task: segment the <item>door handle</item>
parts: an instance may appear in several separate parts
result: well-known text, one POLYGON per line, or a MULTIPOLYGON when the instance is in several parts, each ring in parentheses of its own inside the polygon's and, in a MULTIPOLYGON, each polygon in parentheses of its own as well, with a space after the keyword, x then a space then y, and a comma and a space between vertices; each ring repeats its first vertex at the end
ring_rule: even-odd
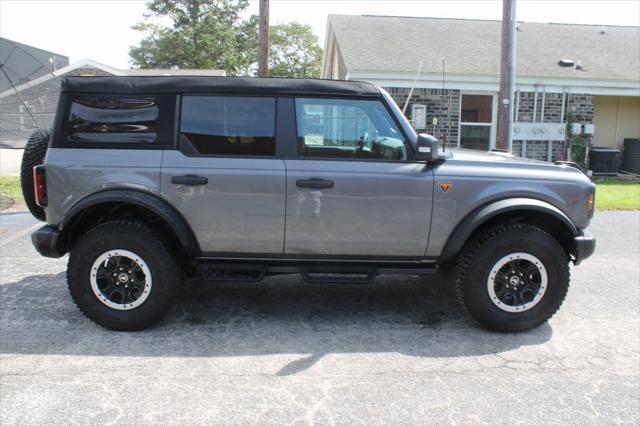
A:
POLYGON ((330 180, 327 180, 319 178, 310 178, 312 179, 300 180, 296 180, 296 185, 301 188, 320 189, 328 189, 334 187, 334 182, 330 180))
POLYGON ((188 186, 195 186, 206 185, 208 182, 208 178, 200 176, 188 174, 181 176, 175 176, 171 177, 171 183, 176 184, 188 186))

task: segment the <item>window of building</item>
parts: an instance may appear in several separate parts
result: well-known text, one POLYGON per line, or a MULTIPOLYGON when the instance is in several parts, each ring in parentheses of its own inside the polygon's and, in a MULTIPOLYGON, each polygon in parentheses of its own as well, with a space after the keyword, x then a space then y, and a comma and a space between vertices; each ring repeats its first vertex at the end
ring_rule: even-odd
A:
POLYGON ((381 101, 369 100, 296 98, 296 111, 298 142, 300 155, 314 157, 357 158, 380 160, 405 160, 407 155, 404 137, 381 101))
POLYGON ((138 98, 85 97, 72 100, 69 115, 67 133, 67 139, 72 142, 105 143, 152 143, 156 140, 159 111, 157 100, 153 98, 138 98))
POLYGON ((275 155, 275 130, 276 102, 275 98, 261 97, 195 96, 184 96, 182 102, 180 128, 180 138, 181 150, 186 143, 188 150, 204 155, 227 155, 270 156, 275 155))
POLYGON ((462 95, 461 99, 460 136, 460 148, 482 150, 489 150, 491 146, 493 107, 493 95, 462 95))

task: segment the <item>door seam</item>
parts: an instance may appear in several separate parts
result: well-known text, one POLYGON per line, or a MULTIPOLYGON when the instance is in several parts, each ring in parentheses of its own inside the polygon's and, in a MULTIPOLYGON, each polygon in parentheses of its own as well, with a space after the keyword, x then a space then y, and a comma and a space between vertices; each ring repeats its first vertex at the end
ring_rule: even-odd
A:
POLYGON ((284 226, 283 230, 282 251, 282 256, 284 256, 285 250, 286 241, 287 223, 287 218, 288 196, 288 174, 286 162, 283 158, 282 160, 284 168, 284 191, 285 189, 284 198, 284 226))
POLYGON ((163 178, 162 180, 163 164, 165 150, 163 149, 161 152, 160 164, 158 178, 158 183, 159 195, 162 200, 163 198, 163 191, 162 184, 163 178))

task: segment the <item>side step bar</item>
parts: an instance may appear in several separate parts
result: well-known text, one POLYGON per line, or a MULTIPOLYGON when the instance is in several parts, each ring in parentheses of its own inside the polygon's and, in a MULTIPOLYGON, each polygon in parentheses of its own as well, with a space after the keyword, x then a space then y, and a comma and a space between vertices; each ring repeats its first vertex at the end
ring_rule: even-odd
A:
POLYGON ((308 263, 304 262, 273 262, 265 261, 261 262, 236 260, 224 262, 219 260, 201 258, 196 261, 195 267, 202 279, 210 281, 258 282, 268 275, 289 274, 299 273, 306 283, 314 283, 365 284, 372 283, 377 275, 384 274, 402 274, 421 275, 437 273, 438 269, 436 263, 412 263, 384 264, 362 263, 342 264, 319 262, 308 263))
POLYGON ((200 262, 196 265, 196 269, 204 280, 213 281, 256 282, 262 280, 267 271, 267 265, 232 263, 218 263, 200 262))
POLYGON ((317 266, 300 266, 299 272, 306 283, 330 283, 353 284, 363 284, 372 283, 378 273, 378 269, 374 267, 365 268, 342 266, 319 265, 317 266))

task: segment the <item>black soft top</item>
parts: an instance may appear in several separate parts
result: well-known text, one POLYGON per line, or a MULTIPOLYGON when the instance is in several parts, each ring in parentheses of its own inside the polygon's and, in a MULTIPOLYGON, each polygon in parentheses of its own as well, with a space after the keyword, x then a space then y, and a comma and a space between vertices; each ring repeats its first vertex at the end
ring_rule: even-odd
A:
POLYGON ((324 80, 318 79, 264 78, 236 77, 196 76, 110 76, 106 77, 80 76, 71 76, 63 79, 61 91, 69 93, 139 94, 214 94, 218 93, 231 94, 265 95, 270 94, 359 96, 370 97, 379 97, 380 93, 377 87, 369 83, 354 81, 324 80))

